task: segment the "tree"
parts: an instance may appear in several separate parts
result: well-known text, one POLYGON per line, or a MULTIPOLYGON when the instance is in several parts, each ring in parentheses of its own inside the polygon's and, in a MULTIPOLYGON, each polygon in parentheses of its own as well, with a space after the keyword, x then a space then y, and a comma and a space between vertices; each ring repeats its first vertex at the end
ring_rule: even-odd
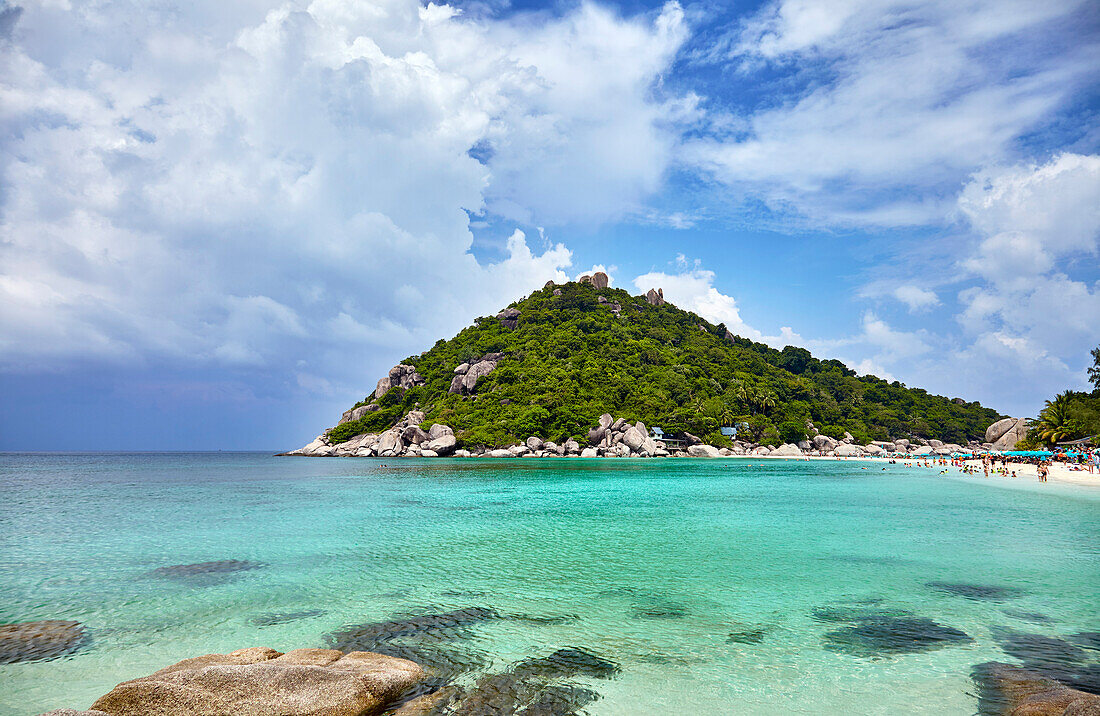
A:
POLYGON ((1089 379, 1096 390, 1100 391, 1100 345, 1091 350, 1091 355, 1093 358, 1093 365, 1088 370, 1089 379))
POLYGON ((1054 400, 1047 400, 1044 408, 1040 413, 1037 423, 1038 435, 1046 444, 1053 444, 1066 440, 1072 437, 1073 430, 1068 410, 1072 392, 1067 391, 1055 396, 1054 400))

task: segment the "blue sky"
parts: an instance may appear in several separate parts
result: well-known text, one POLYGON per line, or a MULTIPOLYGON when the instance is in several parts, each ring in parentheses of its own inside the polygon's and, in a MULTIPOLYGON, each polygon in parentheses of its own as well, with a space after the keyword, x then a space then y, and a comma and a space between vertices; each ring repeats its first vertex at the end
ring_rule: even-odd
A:
POLYGON ((367 392, 388 367, 546 283, 604 267, 616 285, 641 292, 658 285, 673 302, 773 346, 800 345, 859 370, 983 403, 1011 415, 1034 415, 1053 392, 1086 386, 1088 351, 1100 341, 1100 8, 1087 0, 1037 3, 1031 0, 540 3, 494 1, 423 5, 414 0, 192 1, 0 0, 0 449, 285 449, 305 443, 367 392))

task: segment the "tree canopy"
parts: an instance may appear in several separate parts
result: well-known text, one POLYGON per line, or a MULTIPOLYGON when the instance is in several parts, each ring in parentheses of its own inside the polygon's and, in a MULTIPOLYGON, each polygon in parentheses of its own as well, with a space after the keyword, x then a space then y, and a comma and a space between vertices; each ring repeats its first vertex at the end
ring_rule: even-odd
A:
POLYGON ((669 304, 654 306, 624 290, 573 283, 542 289, 512 305, 521 312, 514 329, 507 328, 498 319, 484 316, 449 340, 441 340, 425 353, 406 359, 426 381, 410 389, 392 388, 383 396, 368 396, 359 405, 374 401, 381 409, 333 429, 329 437, 337 441, 387 428, 416 406, 427 412, 425 426, 436 421, 453 427, 462 446, 504 446, 534 435, 549 440, 582 439, 604 412, 675 432, 689 431, 718 446, 729 442, 719 431, 723 425, 740 425, 739 437, 771 445, 804 439, 810 421, 822 432, 838 438, 847 430, 860 442, 920 437, 965 444, 969 439, 981 439, 987 426, 1001 416, 977 403, 931 395, 923 390, 869 376, 859 376, 837 360, 819 360, 802 348, 788 346, 781 351, 729 333, 726 328, 669 304), (494 371, 479 379, 474 396, 448 393, 455 367, 495 351, 505 354, 494 371), (622 308, 618 318, 609 307, 616 303, 622 308))

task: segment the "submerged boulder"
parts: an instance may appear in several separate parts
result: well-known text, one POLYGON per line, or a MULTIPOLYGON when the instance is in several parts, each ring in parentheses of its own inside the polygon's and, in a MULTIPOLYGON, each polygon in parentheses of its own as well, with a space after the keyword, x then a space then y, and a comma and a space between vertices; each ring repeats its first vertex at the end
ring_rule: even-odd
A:
POLYGON ((184 660, 150 675, 122 683, 94 703, 92 708, 114 716, 141 716, 153 713, 164 716, 221 716, 225 714, 279 714, 283 716, 364 716, 382 713, 386 706, 424 677, 424 670, 413 661, 367 652, 345 652, 328 649, 300 649, 284 654, 269 648, 258 647, 238 650, 227 654, 212 654, 184 660))
POLYGON ((65 620, 45 620, 39 621, 0 625, 0 664, 52 659, 67 655, 79 649, 87 640, 86 630, 80 622, 65 620))

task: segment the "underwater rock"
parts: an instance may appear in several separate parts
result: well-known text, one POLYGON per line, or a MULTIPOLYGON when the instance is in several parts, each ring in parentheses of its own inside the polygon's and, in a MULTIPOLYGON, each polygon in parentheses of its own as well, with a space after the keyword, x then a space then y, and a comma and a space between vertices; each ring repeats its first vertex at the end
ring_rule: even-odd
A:
POLYGON ((1065 637, 1070 642, 1089 649, 1100 650, 1100 632, 1081 632, 1065 637))
POLYGON ((911 612, 900 609, 869 607, 852 607, 842 606, 840 607, 823 607, 815 609, 811 612, 811 617, 814 621, 829 623, 846 623, 877 619, 903 618, 913 616, 911 612))
POLYGON ((302 649, 283 654, 274 650, 260 647, 237 650, 229 654, 212 654, 185 660, 147 676, 122 683, 94 703, 92 708, 114 716, 223 716, 227 714, 278 714, 282 716, 343 716, 349 714, 364 716, 381 713, 386 706, 424 677, 421 667, 409 661, 365 652, 342 653, 334 650, 302 649))
POLYGON ((1032 670, 997 662, 989 662, 977 665, 972 669, 971 677, 978 688, 978 713, 982 716, 1089 716, 1100 713, 1100 696, 1070 688, 1061 683, 1032 670))
POLYGON ((546 657, 530 658, 517 663, 513 670, 516 674, 537 675, 546 678, 568 678, 578 676, 586 676, 603 679, 613 678, 622 671, 619 665, 583 649, 572 647, 566 647, 558 650, 546 657))
POLYGON ((1001 609, 1002 613, 1012 618, 1033 623, 1042 624, 1048 624, 1057 621, 1043 613, 1014 609, 1001 609))
POLYGON ((213 586, 227 582, 244 572, 262 568, 267 566, 261 563, 244 560, 229 559, 198 563, 166 566, 152 570, 149 575, 156 577, 163 578, 193 586, 213 586))
POLYGON ((508 615, 506 619, 532 624, 546 626, 557 625, 579 621, 580 617, 576 615, 545 616, 518 614, 508 615))
POLYGON ((39 621, 0 625, 0 664, 53 659, 68 655, 87 643, 88 636, 85 628, 80 622, 63 620, 45 620, 39 621))
POLYGON ((543 690, 527 707, 518 712, 518 716, 571 716, 587 705, 599 699, 599 694, 595 691, 574 685, 552 685, 543 690))
POLYGON ((1059 667, 1068 664, 1080 664, 1089 656, 1085 650, 1063 639, 1039 634, 1026 633, 1004 628, 993 628, 992 632, 995 640, 1005 653, 1022 661, 1030 668, 1039 668, 1049 666, 1059 667))
POLYGON ((727 643, 750 644, 757 644, 762 643, 765 637, 770 630, 770 627, 757 627, 755 628, 748 628, 730 632, 727 639, 727 643))
POLYGON ((1019 588, 995 585, 986 585, 966 583, 955 583, 940 581, 931 581, 926 583, 927 587, 949 594, 976 601, 984 601, 999 602, 1024 596, 1026 592, 1019 588))
POLYGON ((282 613, 274 612, 260 615, 252 619, 251 623, 256 626, 272 626, 284 624, 305 619, 317 617, 327 613, 323 610, 306 610, 306 611, 282 613))
POLYGON ((824 644, 826 649, 861 657, 907 654, 928 651, 956 644, 971 643, 973 639, 960 630, 945 626, 923 617, 875 617, 862 620, 853 625, 825 633, 824 644))
POLYGON ((654 604, 652 605, 636 606, 633 611, 632 616, 639 619, 652 619, 659 620, 682 619, 689 615, 686 608, 680 605, 674 604, 654 604))
POLYGON ((335 648, 355 647, 405 636, 453 630, 462 627, 500 618, 499 612, 491 608, 479 607, 473 607, 443 613, 418 615, 402 619, 366 624, 352 627, 333 633, 332 638, 335 648))

